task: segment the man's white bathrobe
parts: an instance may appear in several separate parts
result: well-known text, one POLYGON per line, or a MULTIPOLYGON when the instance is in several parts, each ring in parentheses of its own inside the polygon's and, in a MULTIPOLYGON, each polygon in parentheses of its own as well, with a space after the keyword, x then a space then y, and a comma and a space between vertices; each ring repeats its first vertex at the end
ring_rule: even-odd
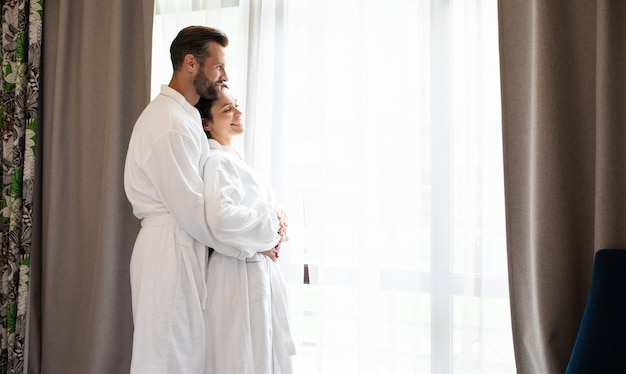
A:
POLYGON ((135 124, 129 144, 124 173, 124 187, 135 216, 141 219, 141 228, 133 249, 130 268, 134 329, 131 374, 154 374, 165 373, 204 374, 206 369, 206 341, 205 308, 208 296, 206 278, 208 262, 208 245, 241 260, 253 256, 255 252, 244 252, 216 241, 207 224, 205 217, 204 184, 204 167, 209 155, 209 148, 205 134, 202 128, 198 111, 178 92, 163 85, 160 94, 148 105, 135 124))
MULTIPOLYGON (((279 266, 266 256, 259 253, 248 259, 236 258, 217 247, 209 259, 207 312, 208 344, 208 373, 215 374, 292 374, 291 356, 296 354, 289 327, 285 285, 279 266)), ((205 169, 206 218, 217 240, 235 247, 260 252, 273 248, 279 241, 279 226, 271 190, 232 148, 222 146, 213 139, 209 139, 211 153, 205 169)))

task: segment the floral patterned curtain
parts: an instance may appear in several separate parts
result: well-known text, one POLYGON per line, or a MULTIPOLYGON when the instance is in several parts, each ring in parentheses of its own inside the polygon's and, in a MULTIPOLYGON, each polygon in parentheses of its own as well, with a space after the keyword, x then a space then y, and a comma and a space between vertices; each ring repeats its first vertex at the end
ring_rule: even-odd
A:
POLYGON ((2 207, 0 224, 2 237, 0 292, 0 373, 22 373, 24 369, 24 359, 26 327, 26 316, 29 292, 31 231, 32 225, 32 211, 36 137, 39 124, 39 94, 42 30, 43 0, 2 0, 1 66, 0 105, 1 153, 2 207))

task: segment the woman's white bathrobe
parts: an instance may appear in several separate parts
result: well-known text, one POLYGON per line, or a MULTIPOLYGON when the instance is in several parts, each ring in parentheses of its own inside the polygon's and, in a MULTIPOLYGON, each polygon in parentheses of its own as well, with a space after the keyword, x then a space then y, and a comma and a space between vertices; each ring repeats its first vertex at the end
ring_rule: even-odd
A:
POLYGON ((160 94, 148 105, 135 124, 129 144, 124 173, 124 187, 136 217, 142 220, 141 228, 133 249, 130 268, 134 329, 131 374, 204 374, 206 369, 206 330, 204 310, 207 302, 206 280, 208 255, 206 245, 241 259, 253 256, 254 252, 241 251, 215 241, 205 219, 204 183, 204 167, 209 155, 209 148, 198 111, 178 92, 163 85, 160 94))
MULTIPOLYGON (((266 256, 259 253, 248 259, 237 258, 216 248, 209 260, 207 311, 208 345, 208 373, 216 374, 292 374, 290 357, 296 353, 289 329, 285 284, 278 265, 266 256)), ((273 248, 279 241, 279 224, 274 206, 271 189, 258 176, 236 153, 232 148, 222 146, 214 140, 210 139, 211 154, 205 168, 207 205, 206 217, 217 240, 230 246, 261 252, 273 248)))

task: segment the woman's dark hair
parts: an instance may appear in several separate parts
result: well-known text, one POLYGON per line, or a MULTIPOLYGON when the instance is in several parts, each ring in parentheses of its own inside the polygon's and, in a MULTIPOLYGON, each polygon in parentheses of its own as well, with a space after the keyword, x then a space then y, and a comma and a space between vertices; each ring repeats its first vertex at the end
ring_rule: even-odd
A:
MULTIPOLYGON (((201 96, 199 100, 194 107, 199 111, 201 119, 204 121, 211 121, 212 119, 211 108, 213 104, 217 99, 208 99, 201 96)), ((229 87, 223 82, 220 89, 228 89, 229 87)), ((211 138, 209 132, 205 130, 207 138, 211 138)), ((202 126, 204 127, 204 122, 202 122, 202 126)))
POLYGON ((173 68, 176 72, 183 64, 184 58, 187 54, 192 54, 201 65, 205 60, 209 55, 208 43, 212 41, 217 43, 223 47, 227 47, 229 40, 225 33, 217 29, 204 26, 190 26, 181 30, 172 42, 170 49, 170 54, 173 68))

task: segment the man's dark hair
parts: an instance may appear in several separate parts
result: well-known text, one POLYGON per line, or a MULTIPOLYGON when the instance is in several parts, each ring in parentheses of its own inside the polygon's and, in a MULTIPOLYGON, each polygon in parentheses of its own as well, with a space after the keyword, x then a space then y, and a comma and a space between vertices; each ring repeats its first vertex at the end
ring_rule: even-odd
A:
POLYGON ((184 58, 187 54, 192 54, 199 63, 203 64, 205 59, 209 56, 208 44, 212 41, 217 43, 223 47, 227 47, 229 41, 225 33, 217 29, 204 26, 190 26, 181 30, 173 41, 170 48, 170 54, 173 68, 176 72, 183 64, 184 58))

